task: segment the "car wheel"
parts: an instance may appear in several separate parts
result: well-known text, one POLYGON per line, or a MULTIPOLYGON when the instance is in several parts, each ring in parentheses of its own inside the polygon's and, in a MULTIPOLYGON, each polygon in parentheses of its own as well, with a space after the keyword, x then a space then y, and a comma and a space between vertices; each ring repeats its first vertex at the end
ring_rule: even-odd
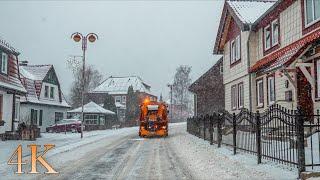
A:
POLYGON ((72 128, 71 131, 72 133, 76 133, 78 131, 74 128, 72 128))
POLYGON ((51 129, 48 130, 49 133, 53 133, 53 130, 51 129))

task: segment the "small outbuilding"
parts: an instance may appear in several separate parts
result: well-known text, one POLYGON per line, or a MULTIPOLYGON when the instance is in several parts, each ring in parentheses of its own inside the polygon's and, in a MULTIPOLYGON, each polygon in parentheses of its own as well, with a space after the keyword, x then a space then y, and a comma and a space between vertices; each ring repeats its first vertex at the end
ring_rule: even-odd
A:
MULTIPOLYGON (((88 104, 84 105, 84 120, 85 130, 98 130, 110 128, 115 124, 116 124, 116 113, 112 111, 105 109, 99 105, 93 102, 89 102, 88 104)), ((76 116, 81 117, 82 109, 82 107, 81 107, 68 111, 68 117, 74 117, 76 116)))

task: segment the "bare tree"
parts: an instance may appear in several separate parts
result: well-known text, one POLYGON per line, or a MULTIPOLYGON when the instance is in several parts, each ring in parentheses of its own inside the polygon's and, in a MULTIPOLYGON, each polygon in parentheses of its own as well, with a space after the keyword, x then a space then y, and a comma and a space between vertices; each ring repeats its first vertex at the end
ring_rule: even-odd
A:
MULTIPOLYGON (((103 77, 100 73, 94 66, 91 65, 86 67, 84 84, 85 94, 84 99, 84 101, 86 104, 89 100, 87 93, 97 87, 100 83, 103 77)), ((81 102, 82 82, 82 68, 78 68, 74 74, 74 80, 71 88, 70 97, 72 107, 77 107, 81 106, 81 102)))
POLYGON ((183 111, 188 111, 189 108, 190 98, 191 97, 189 92, 188 89, 191 83, 190 73, 191 71, 191 66, 181 65, 176 69, 175 77, 174 75, 173 90, 173 96, 174 104, 178 105, 180 108, 180 118, 183 118, 183 111))

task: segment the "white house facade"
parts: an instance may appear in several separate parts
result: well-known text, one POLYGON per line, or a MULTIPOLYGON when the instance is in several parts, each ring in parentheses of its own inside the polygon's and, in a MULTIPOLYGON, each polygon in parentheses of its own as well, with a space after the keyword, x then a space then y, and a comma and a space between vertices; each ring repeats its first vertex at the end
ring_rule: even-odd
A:
POLYGON ((63 95, 58 78, 55 72, 53 65, 28 65, 21 62, 20 67, 21 80, 27 91, 27 95, 21 99, 21 108, 20 119, 28 124, 36 125, 40 128, 41 132, 45 132, 46 127, 55 123, 67 116, 67 112, 70 108, 63 95))

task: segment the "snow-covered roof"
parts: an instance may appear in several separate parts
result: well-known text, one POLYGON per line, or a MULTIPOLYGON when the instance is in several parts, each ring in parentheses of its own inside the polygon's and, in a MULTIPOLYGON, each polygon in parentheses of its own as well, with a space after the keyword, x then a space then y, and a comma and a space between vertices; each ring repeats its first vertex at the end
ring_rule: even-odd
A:
POLYGON ((16 55, 19 55, 20 53, 6 41, 1 37, 0 38, 0 46, 5 49, 11 52, 16 55))
MULTIPOLYGON (((56 106, 68 108, 72 107, 66 102, 65 96, 64 98, 62 91, 61 94, 61 99, 58 101, 54 100, 40 99, 40 94, 42 83, 42 82, 51 68, 53 68, 53 65, 20 65, 20 77, 21 77, 26 90, 27 90, 27 94, 25 97, 21 98, 21 102, 25 102, 39 104, 52 106, 56 106)), ((61 91, 60 88, 59 91, 61 91)))
POLYGON ((272 1, 273 0, 265 1, 261 1, 254 0, 250 1, 246 0, 232 1, 228 0, 230 1, 227 1, 228 5, 232 8, 237 16, 243 23, 248 24, 252 24, 270 8, 276 3, 276 0, 272 1))
POLYGON ((127 94, 127 93, 129 86, 132 86, 134 90, 134 91, 138 91, 148 93, 150 93, 150 86, 145 83, 140 77, 136 76, 116 77, 112 77, 112 76, 108 78, 90 93, 99 93, 118 94, 127 94))
MULTIPOLYGON (((84 105, 84 113, 90 113, 107 114, 114 114, 116 113, 109 110, 105 109, 99 105, 91 101, 91 102, 87 103, 89 104, 84 105)), ((80 107, 73 110, 67 112, 69 113, 81 113, 82 111, 82 107, 80 107)))
POLYGON ((43 80, 46 76, 49 70, 51 69, 52 65, 28 65, 24 66, 20 66, 20 73, 23 77, 34 80, 43 80))

